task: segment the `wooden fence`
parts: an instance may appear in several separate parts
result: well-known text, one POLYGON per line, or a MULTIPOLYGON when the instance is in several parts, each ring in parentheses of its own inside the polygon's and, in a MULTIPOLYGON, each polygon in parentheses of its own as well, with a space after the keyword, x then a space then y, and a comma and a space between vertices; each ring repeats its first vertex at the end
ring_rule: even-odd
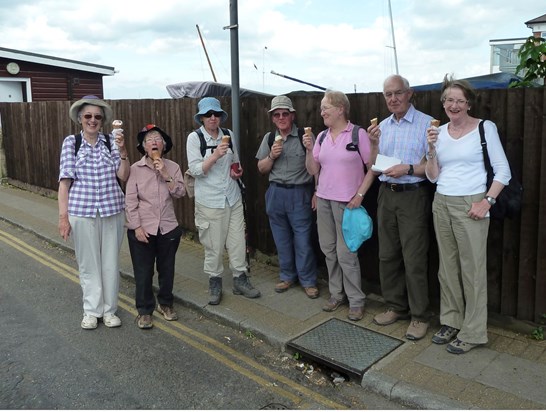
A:
MULTIPOLYGON (((513 220, 491 222, 488 246, 488 287, 489 309, 493 312, 525 320, 537 322, 546 311, 546 192, 542 183, 546 181, 546 164, 545 89, 511 89, 507 90, 483 90, 478 92, 478 100, 471 112, 474 116, 489 119, 496 123, 513 170, 520 176, 525 189, 523 210, 520 217, 513 220)), ((60 149, 64 136, 78 131, 68 116, 69 102, 38 102, 34 103, 0 103, 0 112, 4 147, 9 178, 47 189, 56 190, 60 149)), ((267 113, 271 100, 264 97, 246 97, 241 100, 241 156, 247 193, 249 240, 251 247, 267 254, 274 254, 275 248, 265 212, 264 197, 267 186, 267 177, 258 174, 254 156, 264 134, 273 128, 267 113)), ((123 120, 125 132, 130 148, 129 154, 132 162, 141 157, 136 149, 136 134, 146 124, 154 122, 170 134, 175 146, 168 157, 180 164, 184 171, 187 167, 185 144, 187 135, 196 127, 193 119, 197 106, 197 99, 172 99, 154 100, 110 100, 116 117, 123 120)), ((354 123, 367 126, 371 118, 377 117, 382 119, 389 115, 383 97, 380 93, 348 95, 351 105, 351 118, 354 123)), ((324 128, 319 112, 321 93, 290 94, 297 112, 297 121, 300 126, 311 126, 316 133, 324 128)), ((361 249, 360 254, 365 290, 379 291, 377 239, 375 234, 361 249)), ((440 92, 420 92, 415 94, 414 102, 417 108, 445 122, 447 121, 439 100, 440 92)), ((176 202, 176 212, 182 227, 194 231, 193 200, 185 198, 176 202)), ((439 289, 437 279, 437 246, 432 242, 430 253, 430 292, 432 300, 438 303, 439 289)), ((375 220, 377 184, 363 203, 375 220)), ((231 114, 231 99, 220 98, 224 109, 231 114)), ((231 128, 231 118, 224 125, 231 128)))

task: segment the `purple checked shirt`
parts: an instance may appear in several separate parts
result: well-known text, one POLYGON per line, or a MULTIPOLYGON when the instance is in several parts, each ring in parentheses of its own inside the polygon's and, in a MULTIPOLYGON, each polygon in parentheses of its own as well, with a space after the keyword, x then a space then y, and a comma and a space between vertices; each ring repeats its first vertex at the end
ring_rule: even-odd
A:
POLYGON ((124 211, 124 195, 116 179, 116 173, 120 166, 121 159, 118 149, 112 144, 112 151, 110 152, 105 142, 110 136, 100 135, 94 148, 83 139, 79 151, 75 157, 75 136, 71 135, 65 138, 61 152, 59 181, 66 178, 74 180, 69 190, 68 213, 73 216, 95 218, 98 214, 102 217, 108 217, 124 211))

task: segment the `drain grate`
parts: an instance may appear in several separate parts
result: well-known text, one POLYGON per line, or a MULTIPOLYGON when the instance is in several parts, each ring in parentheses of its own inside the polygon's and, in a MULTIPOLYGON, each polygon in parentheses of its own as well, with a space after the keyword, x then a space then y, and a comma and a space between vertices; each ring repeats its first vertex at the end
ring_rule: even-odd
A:
POLYGON ((331 319, 287 343, 287 347, 319 363, 325 364, 332 369, 357 377, 361 379, 365 371, 378 361, 387 355, 403 343, 402 341, 338 319, 331 319))

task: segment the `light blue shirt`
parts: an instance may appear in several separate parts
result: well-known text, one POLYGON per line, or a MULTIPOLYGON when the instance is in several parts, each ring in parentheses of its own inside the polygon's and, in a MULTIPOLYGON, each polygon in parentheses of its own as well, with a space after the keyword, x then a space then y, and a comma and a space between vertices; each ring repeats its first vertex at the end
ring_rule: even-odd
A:
MULTIPOLYGON (((236 143, 232 131, 228 130, 232 140, 234 153, 231 149, 212 166, 206 175, 203 170, 203 163, 206 158, 210 157, 212 153, 212 149, 207 149, 204 158, 201 154, 199 137, 196 132, 189 133, 186 146, 187 152, 188 164, 190 172, 195 178, 195 201, 205 207, 221 209, 225 208, 226 202, 231 208, 241 197, 241 193, 236 181, 230 177, 230 168, 232 163, 239 162, 239 157, 236 151, 236 143)), ((218 139, 213 139, 203 126, 200 128, 203 133, 207 146, 217 146, 221 141, 222 133, 220 129, 218 139)))
MULTIPOLYGON (((420 164, 426 154, 427 148, 427 141, 426 130, 430 125, 432 117, 417 110, 411 105, 404 117, 398 122, 394 114, 383 120, 380 124, 381 133, 379 147, 379 153, 383 155, 400 159, 403 164, 420 164)), ((378 177, 382 181, 386 181, 394 183, 415 183, 425 180, 423 177, 406 175, 396 178, 388 177, 382 174, 378 177)))

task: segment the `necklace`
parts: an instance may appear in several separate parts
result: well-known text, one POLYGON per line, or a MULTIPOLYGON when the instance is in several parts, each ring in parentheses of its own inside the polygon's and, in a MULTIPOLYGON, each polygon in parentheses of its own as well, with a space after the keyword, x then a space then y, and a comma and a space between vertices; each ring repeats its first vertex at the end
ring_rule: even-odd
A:
POLYGON ((467 124, 466 123, 459 127, 457 127, 453 126, 451 122, 448 125, 449 132, 452 137, 457 139, 463 136, 467 128, 467 124))

